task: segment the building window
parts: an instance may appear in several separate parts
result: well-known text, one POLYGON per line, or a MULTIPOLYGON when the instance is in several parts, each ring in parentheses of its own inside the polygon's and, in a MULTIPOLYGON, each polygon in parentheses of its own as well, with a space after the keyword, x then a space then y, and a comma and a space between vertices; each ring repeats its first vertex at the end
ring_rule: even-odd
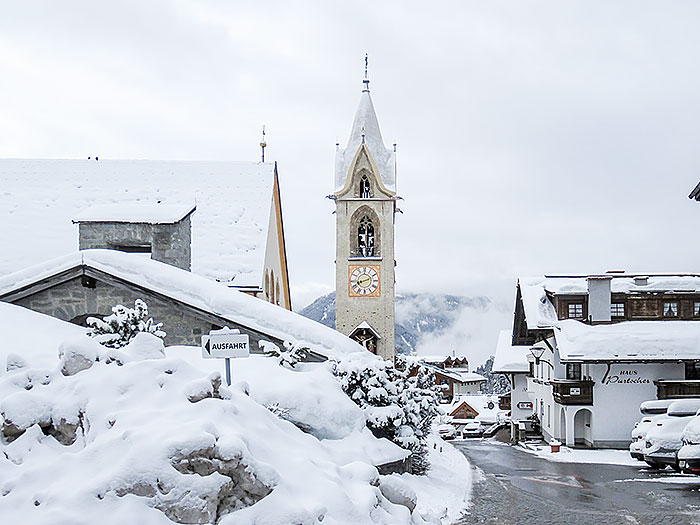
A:
POLYGON ((696 317, 700 317, 700 302, 696 302, 698 301, 694 302, 694 308, 693 310, 694 314, 692 314, 696 317))
POLYGON ((360 187, 359 196, 364 199, 372 197, 370 183, 366 175, 363 175, 360 181, 360 187))
POLYGON ((583 303, 568 303, 568 317, 574 319, 583 318, 583 303))
POLYGON ((700 361, 693 361, 691 362, 685 362, 685 380, 696 380, 700 379, 700 361))
POLYGON ((664 302, 663 317, 678 317, 678 302, 664 302))
POLYGON ((375 242, 374 235, 374 228, 371 220, 368 216, 364 216, 360 221, 358 229, 358 255, 361 257, 373 257, 375 252, 374 251, 375 242))
POLYGON ((581 380, 581 363, 566 363, 566 380, 581 380))
POLYGON ((535 363, 533 362, 529 362, 529 377, 534 377, 535 375, 535 363))
POLYGON ((624 303, 612 303, 611 306, 611 316, 614 317, 624 317, 625 315, 625 307, 624 303))

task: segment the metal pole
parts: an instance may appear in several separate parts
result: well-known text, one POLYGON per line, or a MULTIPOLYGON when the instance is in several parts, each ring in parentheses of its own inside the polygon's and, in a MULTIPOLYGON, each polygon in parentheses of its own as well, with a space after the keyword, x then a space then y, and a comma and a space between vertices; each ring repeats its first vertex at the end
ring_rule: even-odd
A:
POLYGON ((231 387, 231 379, 230 362, 230 358, 225 358, 225 364, 226 378, 227 386, 231 387))

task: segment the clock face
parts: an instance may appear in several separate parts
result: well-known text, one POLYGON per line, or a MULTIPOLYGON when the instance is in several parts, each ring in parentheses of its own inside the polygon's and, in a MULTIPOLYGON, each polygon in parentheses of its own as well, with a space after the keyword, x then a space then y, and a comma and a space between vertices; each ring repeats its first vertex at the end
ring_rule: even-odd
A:
POLYGON ((372 266, 349 266, 349 295, 356 297, 378 297, 380 293, 380 266, 370 265, 372 266))

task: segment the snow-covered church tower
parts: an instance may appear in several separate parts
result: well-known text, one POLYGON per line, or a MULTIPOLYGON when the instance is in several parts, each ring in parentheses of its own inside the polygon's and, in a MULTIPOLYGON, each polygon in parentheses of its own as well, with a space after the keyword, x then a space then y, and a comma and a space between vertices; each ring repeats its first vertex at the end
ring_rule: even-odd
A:
POLYGON ((394 360, 395 276, 394 237, 394 222, 396 210, 396 180, 395 151, 385 147, 369 91, 369 82, 365 68, 364 85, 349 140, 345 149, 337 148, 335 171, 335 191, 332 197, 336 204, 336 329, 361 343, 369 350, 388 360, 394 360))

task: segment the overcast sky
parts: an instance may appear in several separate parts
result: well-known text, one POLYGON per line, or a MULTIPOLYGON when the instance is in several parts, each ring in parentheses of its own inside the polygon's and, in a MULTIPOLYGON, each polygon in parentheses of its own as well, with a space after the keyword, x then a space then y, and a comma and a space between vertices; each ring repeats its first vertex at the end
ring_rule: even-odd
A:
POLYGON ((332 202, 324 198, 333 188, 335 142, 346 143, 360 94, 365 52, 369 53, 372 95, 387 146, 398 142, 398 191, 404 199, 396 223, 397 283, 399 290, 483 293, 494 283, 525 274, 609 271, 700 271, 700 204, 686 198, 700 178, 700 5, 696 2, 562 2, 446 2, 134 1, 0 1, 0 157, 63 158, 114 158, 252 160, 259 158, 260 128, 267 126, 267 159, 279 162, 293 299, 298 307, 334 287, 334 219, 332 202))

